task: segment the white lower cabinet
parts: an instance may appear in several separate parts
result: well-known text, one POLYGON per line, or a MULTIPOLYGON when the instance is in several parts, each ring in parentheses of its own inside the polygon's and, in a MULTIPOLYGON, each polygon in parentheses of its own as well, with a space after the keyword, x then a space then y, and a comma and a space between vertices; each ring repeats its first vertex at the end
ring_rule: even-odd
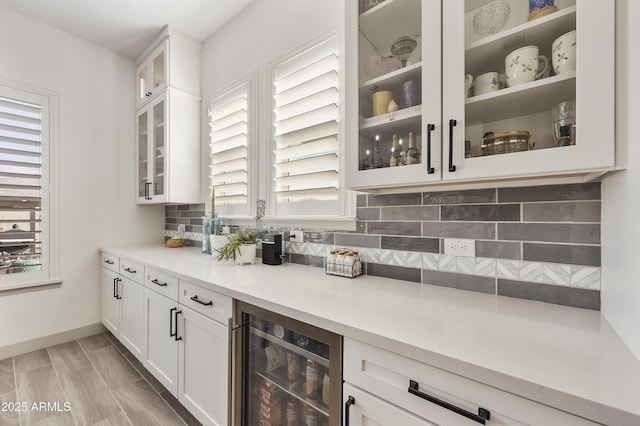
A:
POLYGON ((227 424, 228 415, 229 375, 229 333, 228 322, 231 315, 231 299, 207 289, 162 273, 146 267, 145 274, 144 315, 144 329, 146 333, 146 347, 144 365, 202 424, 221 426, 227 424))
POLYGON ((104 326, 115 336, 119 336, 120 332, 120 310, 121 304, 118 294, 120 277, 117 273, 104 267, 101 270, 101 320, 104 326))
POLYGON ((496 425, 595 425, 596 423, 568 413, 429 365, 349 338, 344 338, 343 377, 345 381, 343 396, 345 403, 345 425, 411 424, 458 426, 483 424, 496 425), (354 399, 348 404, 349 396, 354 399))
POLYGON ((145 344, 145 333, 143 325, 144 290, 143 286, 123 276, 120 283, 121 311, 120 339, 124 346, 128 349, 141 361, 144 357, 143 352, 145 344))
POLYGON ((349 384, 345 383, 343 386, 343 401, 345 408, 344 414, 345 418, 345 425, 354 426, 389 425, 418 426, 435 425, 406 411, 349 384))
POLYGON ((201 422, 206 425, 226 425, 228 417, 229 373, 229 331, 228 326, 208 318, 188 308, 180 306, 178 334, 180 339, 178 400, 201 422))
POLYGON ((177 302, 147 288, 145 290, 144 319, 147 341, 144 365, 164 387, 168 389, 173 395, 177 397, 178 385, 178 346, 176 338, 174 317, 178 307, 177 302))
POLYGON ((141 361, 144 357, 145 336, 143 324, 143 313, 144 293, 142 285, 117 273, 103 266, 101 284, 101 319, 104 326, 115 336, 141 361))

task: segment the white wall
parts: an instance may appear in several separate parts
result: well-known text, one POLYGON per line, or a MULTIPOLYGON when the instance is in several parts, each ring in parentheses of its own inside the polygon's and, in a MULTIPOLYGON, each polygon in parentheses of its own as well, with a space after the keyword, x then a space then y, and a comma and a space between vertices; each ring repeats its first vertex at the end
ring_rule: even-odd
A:
POLYGON ((99 264, 98 247, 122 243, 163 241, 164 211, 162 206, 136 207, 135 202, 134 90, 135 68, 132 60, 60 31, 0 8, 0 77, 58 92, 60 101, 59 122, 59 146, 60 170, 57 192, 60 197, 60 235, 59 250, 63 283, 60 288, 13 295, 0 295, 0 348, 6 346, 100 322, 99 264))
POLYGON ((619 142, 626 143, 628 148, 627 158, 628 166, 626 171, 617 172, 603 181, 602 190, 602 282, 601 293, 603 314, 638 359, 640 359, 640 272, 638 266, 640 259, 640 250, 638 243, 640 236, 640 148, 640 85, 638 78, 640 67, 640 3, 636 0, 618 0, 616 4, 617 8, 617 70, 616 93, 617 100, 616 113, 616 137, 619 142))
MULTIPOLYGON (((268 64, 295 49, 341 26, 344 20, 344 2, 340 0, 307 1, 293 0, 256 0, 206 41, 203 46, 203 63, 202 86, 203 102, 207 102, 214 95, 249 74, 258 70, 259 106, 258 146, 260 151, 258 157, 264 160, 271 159, 267 149, 267 139, 271 134, 268 126, 267 69, 268 64)), ((267 195, 266 179, 259 181, 258 199, 265 199, 267 195)), ((266 167, 266 161, 261 163, 261 167, 266 167)), ((208 181, 202 188, 208 188, 208 181)), ((204 165, 208 171, 208 165, 204 165)))

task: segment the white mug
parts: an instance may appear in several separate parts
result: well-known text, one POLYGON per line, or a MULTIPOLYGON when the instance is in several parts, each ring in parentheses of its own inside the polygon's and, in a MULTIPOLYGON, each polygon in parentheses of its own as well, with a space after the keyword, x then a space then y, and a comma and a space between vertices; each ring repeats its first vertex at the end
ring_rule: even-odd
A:
POLYGON ((560 74, 577 70, 576 69, 576 29, 557 38, 552 44, 552 63, 553 69, 556 74, 560 74))
POLYGON ((539 55, 539 50, 537 46, 526 46, 509 53, 505 60, 505 70, 507 78, 507 85, 510 87, 531 82, 541 77, 548 67, 549 61, 544 55, 539 55), (545 64, 539 72, 541 62, 545 64))
POLYGON ((473 76, 469 74, 466 74, 465 77, 465 97, 466 99, 469 95, 470 87, 471 89, 474 80, 473 76))
POLYGON ((488 93, 496 91, 500 89, 499 72, 487 72, 476 77, 474 84, 474 96, 482 95, 488 93))

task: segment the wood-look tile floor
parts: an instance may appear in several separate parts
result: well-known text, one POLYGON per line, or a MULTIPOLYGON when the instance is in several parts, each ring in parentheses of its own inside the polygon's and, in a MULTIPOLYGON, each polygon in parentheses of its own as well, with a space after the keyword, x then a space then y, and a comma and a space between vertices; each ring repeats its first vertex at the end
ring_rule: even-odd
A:
POLYGON ((135 426, 188 425, 201 425, 142 365, 112 334, 106 332, 0 361, 0 426, 83 426, 87 425, 106 426, 131 425, 135 426))

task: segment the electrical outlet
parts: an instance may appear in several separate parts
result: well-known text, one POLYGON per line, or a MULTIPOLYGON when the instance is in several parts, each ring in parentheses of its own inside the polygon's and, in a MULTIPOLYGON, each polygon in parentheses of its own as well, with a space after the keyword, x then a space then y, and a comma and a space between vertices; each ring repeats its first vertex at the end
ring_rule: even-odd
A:
POLYGON ((304 234, 302 230, 293 230, 291 231, 290 232, 290 241, 293 242, 297 242, 302 243, 304 240, 304 234))
POLYGON ((457 256, 475 257, 475 240, 471 239, 444 239, 444 255, 457 256))
POLYGON ((178 224, 178 232, 184 233, 185 231, 185 224, 178 224))

